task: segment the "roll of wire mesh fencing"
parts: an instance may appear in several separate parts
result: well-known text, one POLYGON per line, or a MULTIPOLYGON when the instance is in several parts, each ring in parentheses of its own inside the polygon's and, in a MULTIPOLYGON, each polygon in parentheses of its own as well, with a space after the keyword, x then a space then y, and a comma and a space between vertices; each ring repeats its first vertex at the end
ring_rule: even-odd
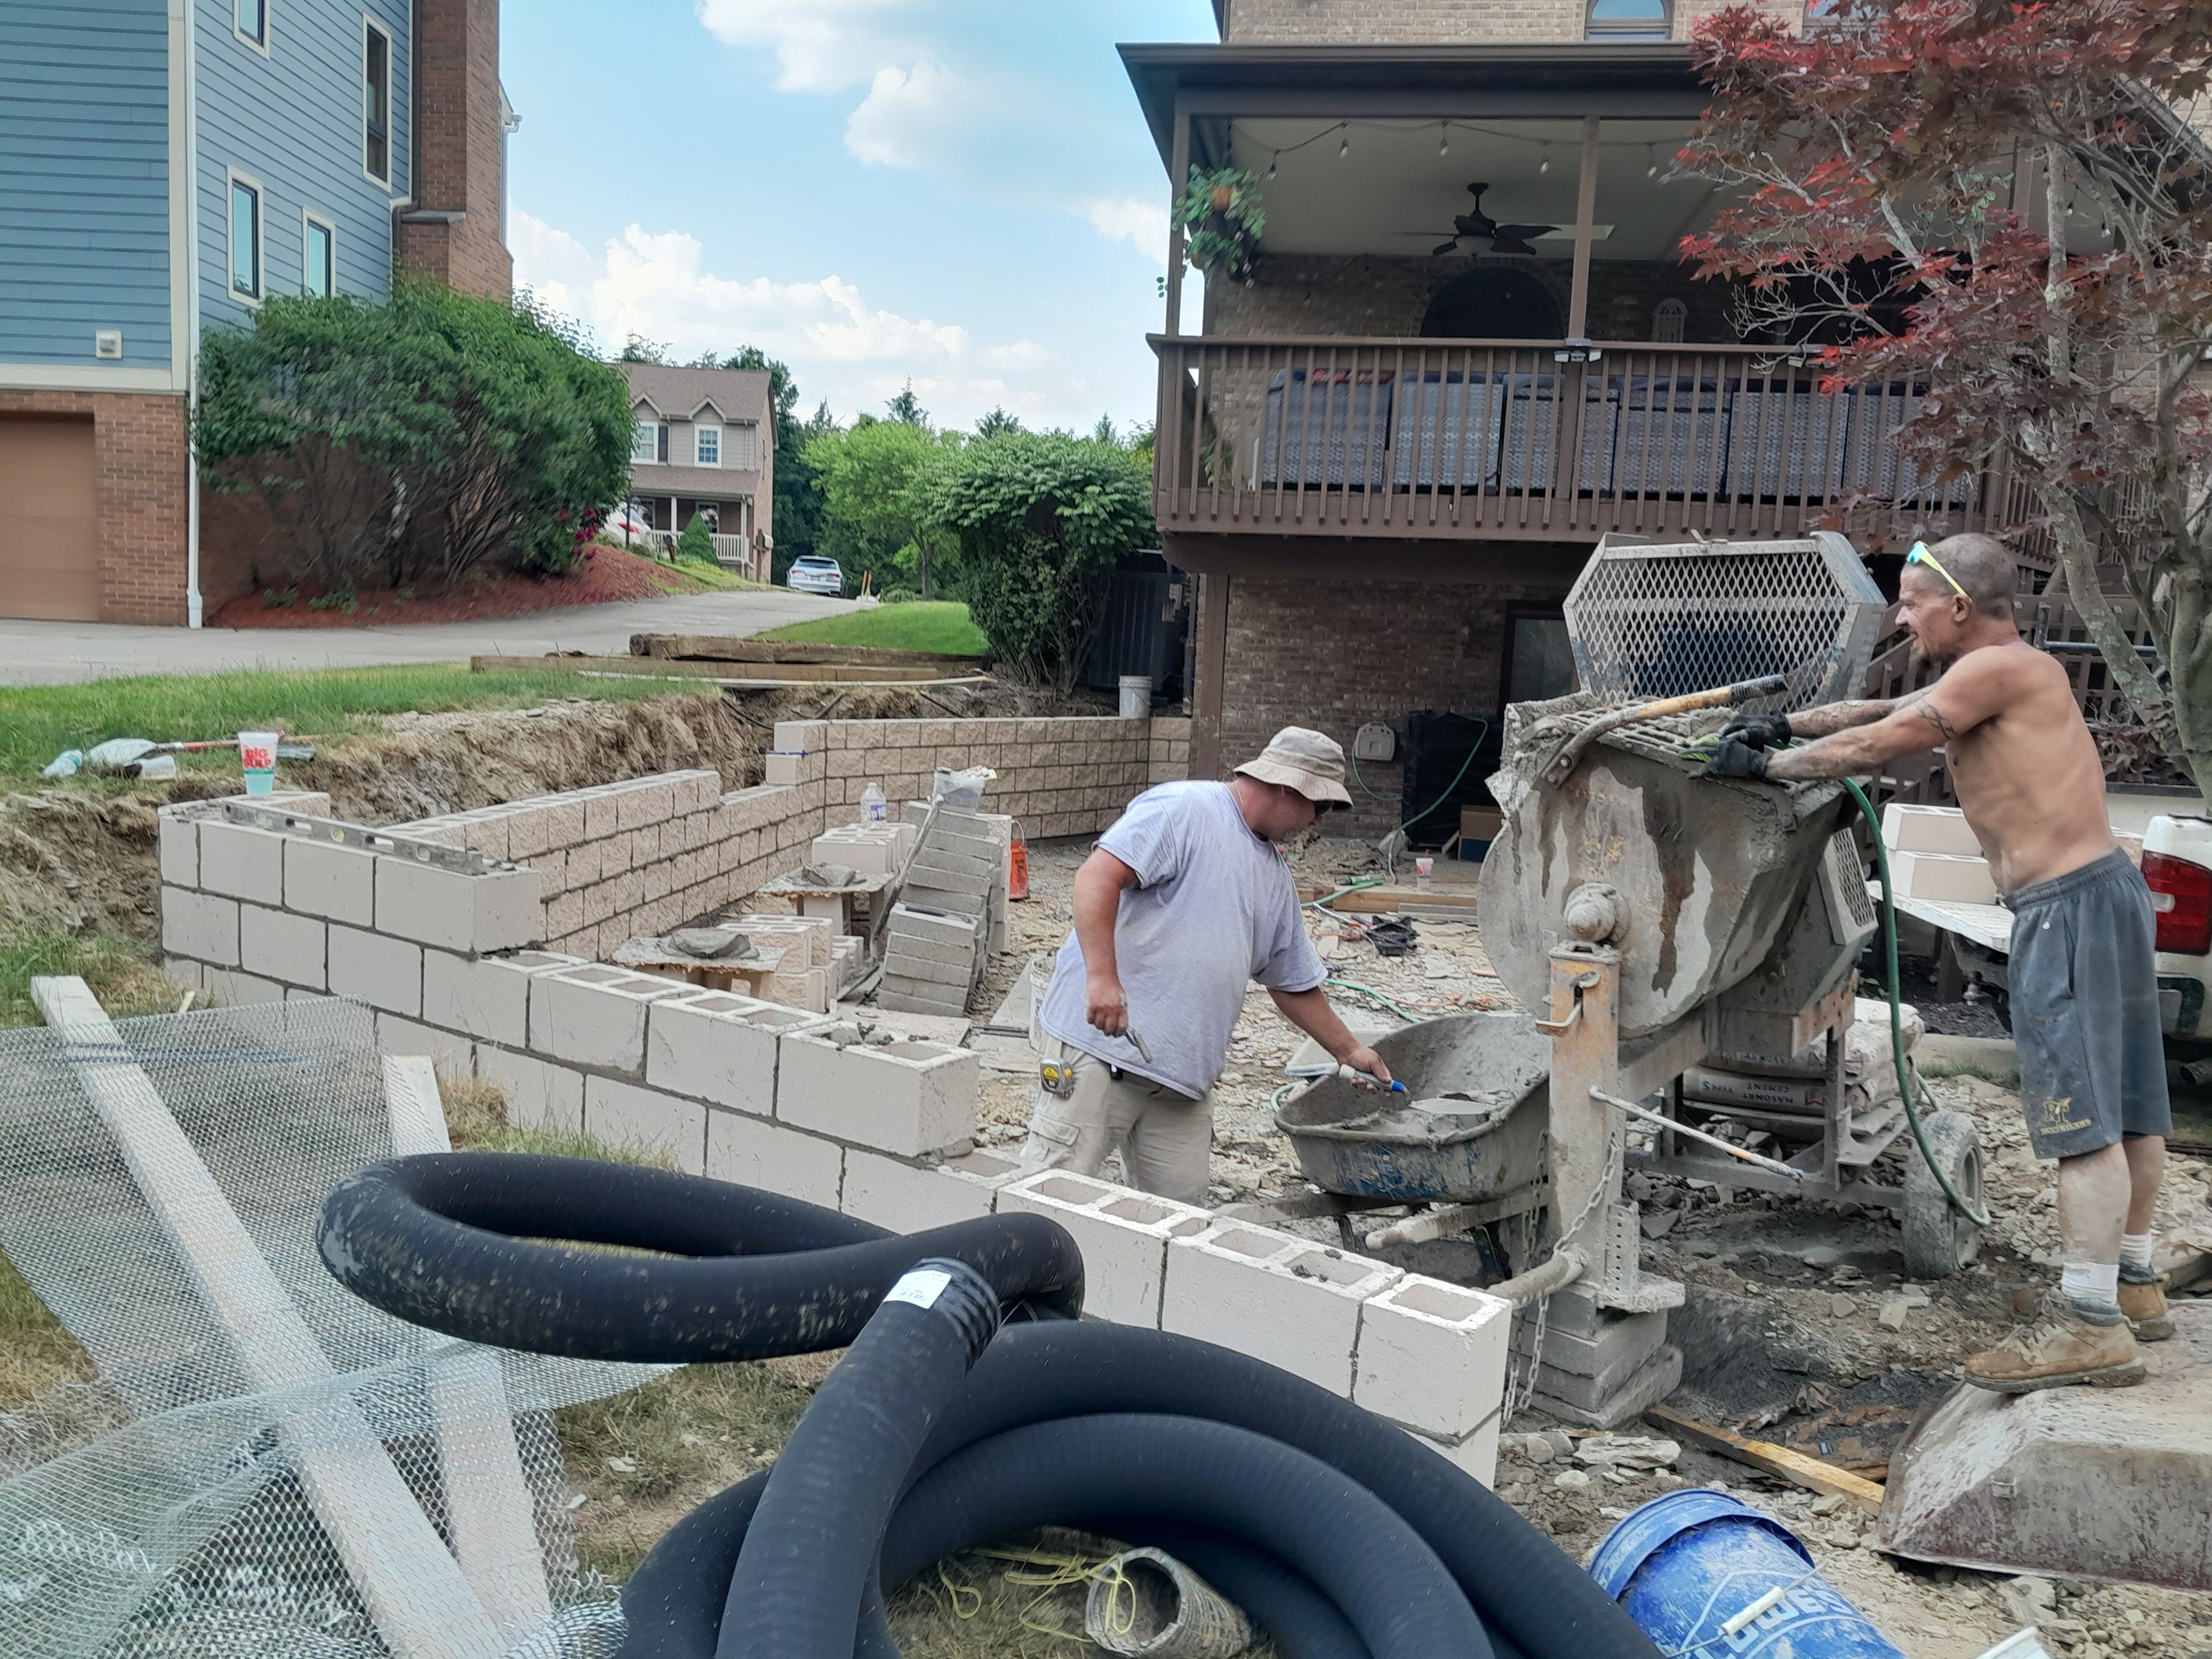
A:
POLYGON ((896 1659, 882 1596, 947 1553, 1042 1524, 1066 1524, 1177 1554, 1224 1588, 1289 1659, 1656 1659, 1654 1645, 1571 1559, 1472 1478, 1407 1435, 1324 1389, 1236 1352, 1160 1331, 1079 1321, 1083 1264, 1072 1238, 1048 1218, 1005 1214, 901 1237, 816 1206, 700 1176, 561 1158, 462 1153, 391 1159, 337 1183, 323 1206, 320 1253, 337 1279, 384 1310, 457 1338, 567 1356, 656 1363, 760 1358, 847 1346, 774 1466, 702 1504, 665 1534, 623 1589, 624 1659, 896 1659))
POLYGON ((1085 1596, 1085 1633, 1108 1652, 1136 1659, 1235 1659, 1254 1644, 1254 1631, 1242 1613, 1180 1560, 1155 1547, 1146 1547, 1114 1555, 1093 1574, 1085 1596))

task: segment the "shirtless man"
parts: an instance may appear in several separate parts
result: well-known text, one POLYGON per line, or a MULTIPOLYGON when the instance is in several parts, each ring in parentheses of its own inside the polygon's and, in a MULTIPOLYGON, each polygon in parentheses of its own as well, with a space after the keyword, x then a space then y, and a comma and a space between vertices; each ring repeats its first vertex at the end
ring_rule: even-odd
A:
POLYGON ((2038 1156, 2058 1159, 2057 1201, 2064 1260, 2060 1286, 2044 1297, 2033 1322, 1965 1363, 1967 1382, 2009 1394, 2075 1382, 2126 1383, 2142 1377, 2135 1342, 2172 1334, 2160 1281, 2151 1267, 2153 1218, 2170 1123, 2154 963, 2154 917, 2148 888, 2110 834, 2100 762, 2060 664, 2021 639, 2012 619, 2015 562, 1994 538, 1966 533, 1912 553, 1902 575, 1899 616, 1919 659, 1942 669, 1933 685, 1898 700, 1837 702, 1789 714, 1741 718, 1724 729, 1711 760, 1715 775, 1790 781, 1876 775, 1896 757, 1942 746, 1966 821, 1981 845, 2013 921, 2008 986, 2031 1141, 2038 1156))

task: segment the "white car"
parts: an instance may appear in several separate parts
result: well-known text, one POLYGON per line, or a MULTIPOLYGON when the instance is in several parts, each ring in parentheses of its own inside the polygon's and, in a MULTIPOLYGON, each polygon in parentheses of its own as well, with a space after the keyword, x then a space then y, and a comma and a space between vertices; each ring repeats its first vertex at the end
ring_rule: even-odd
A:
POLYGON ((845 590, 845 576, 838 562, 832 558, 817 556, 803 556, 793 561, 786 582, 791 590, 834 597, 842 597, 845 590))
POLYGON ((2212 984, 2212 818, 2163 815, 2152 817, 2144 831, 2142 868, 2156 915, 2155 959, 2162 1030, 2169 1036, 2186 1038, 2212 1037, 2212 1020, 2205 1017, 2208 984, 2212 984))

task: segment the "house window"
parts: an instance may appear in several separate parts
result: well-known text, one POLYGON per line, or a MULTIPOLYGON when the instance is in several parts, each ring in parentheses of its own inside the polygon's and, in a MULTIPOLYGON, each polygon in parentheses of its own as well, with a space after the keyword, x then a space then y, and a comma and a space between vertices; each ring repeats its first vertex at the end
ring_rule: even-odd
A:
POLYGON ((257 302, 262 296, 262 193, 259 186, 250 179, 234 174, 230 179, 229 239, 230 286, 234 295, 257 302))
POLYGON ((1505 702, 1518 702, 1545 700, 1566 695, 1575 689, 1575 665, 1565 618, 1555 613, 1512 614, 1508 623, 1505 702))
POLYGON ((331 297, 335 292, 335 234, 333 227, 328 222, 307 214, 303 218, 303 291, 311 296, 331 297))
POLYGON ((1589 0, 1587 14, 1587 36, 1635 40, 1665 40, 1671 36, 1670 0, 1589 0))
POLYGON ((371 179, 388 186, 391 178, 391 38, 386 32, 372 20, 364 18, 363 95, 365 134, 364 142, 364 170, 371 179))
POLYGON ((721 464, 721 429, 716 426, 701 425, 695 428, 695 459, 696 465, 719 467, 721 464))
POLYGON ((1654 343, 1682 343, 1686 337, 1687 313, 1686 303, 1678 298, 1663 299, 1656 306, 1653 315, 1651 338, 1654 343))
POLYGON ((635 463, 651 463, 659 459, 659 434, 661 429, 657 422, 641 420, 635 422, 631 460, 635 463))
POLYGON ((267 50, 268 0, 234 0, 234 27, 239 38, 265 53, 267 50))

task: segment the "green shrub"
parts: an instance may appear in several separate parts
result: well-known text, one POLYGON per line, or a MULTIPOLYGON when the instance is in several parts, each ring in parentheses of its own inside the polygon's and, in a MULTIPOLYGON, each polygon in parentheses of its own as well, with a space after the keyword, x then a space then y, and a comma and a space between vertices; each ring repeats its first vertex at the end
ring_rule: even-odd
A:
POLYGON ((712 537, 703 514, 695 512, 678 538, 676 551, 679 559, 708 563, 716 562, 712 537))
POLYGON ((882 604, 891 605, 915 602, 921 597, 912 590, 903 586, 894 586, 884 589, 878 597, 882 604))
POLYGON ((280 580, 331 590, 452 582, 489 559, 549 574, 571 568, 598 520, 598 507, 625 488, 631 422, 626 383, 618 370, 585 354, 567 326, 527 305, 460 294, 442 285, 414 279, 399 284, 382 305, 352 298, 271 295, 247 329, 210 330, 204 339, 202 398, 193 434, 204 482, 210 489, 259 493, 275 520, 280 580))

